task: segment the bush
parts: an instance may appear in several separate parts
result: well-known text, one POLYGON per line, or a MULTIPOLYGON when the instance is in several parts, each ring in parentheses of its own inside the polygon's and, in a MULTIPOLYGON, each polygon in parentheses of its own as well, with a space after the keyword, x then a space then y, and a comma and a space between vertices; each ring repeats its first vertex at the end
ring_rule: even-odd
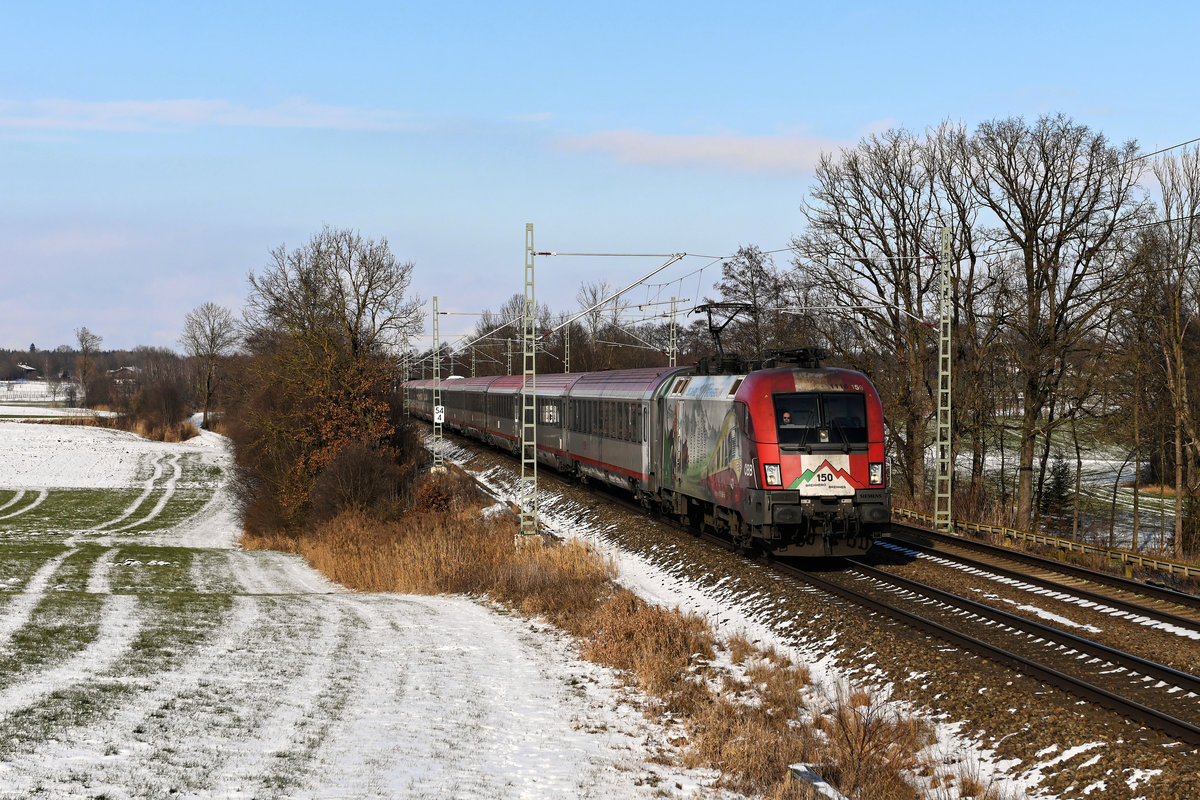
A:
POLYGON ((357 441, 344 446, 327 466, 318 473, 312 491, 312 498, 314 518, 320 521, 331 519, 341 512, 354 509, 384 519, 396 516, 401 509, 405 476, 391 451, 366 441, 357 441))

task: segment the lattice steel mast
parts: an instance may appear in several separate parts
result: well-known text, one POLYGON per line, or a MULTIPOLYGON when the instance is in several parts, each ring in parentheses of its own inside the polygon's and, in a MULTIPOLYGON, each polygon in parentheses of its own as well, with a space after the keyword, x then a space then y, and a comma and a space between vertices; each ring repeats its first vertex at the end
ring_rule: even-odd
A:
POLYGON ((941 256, 940 260, 941 282, 939 361, 939 377, 936 450, 937 464, 935 495, 934 524, 936 530, 953 531, 952 507, 953 457, 951 434, 952 424, 952 352, 951 348, 952 290, 950 275, 951 242, 949 228, 944 226, 941 230, 941 256))
POLYGON ((435 295, 432 299, 433 312, 432 317, 434 346, 433 353, 433 368, 434 386, 433 390, 434 428, 433 463, 431 471, 435 473, 445 472, 442 426, 444 419, 444 408, 442 401, 440 366, 440 353, 438 299, 435 295))
POLYGON ((525 290, 523 324, 523 379, 521 395, 521 442, 522 464, 520 492, 520 537, 538 535, 537 468, 536 448, 537 434, 536 385, 536 313, 534 283, 534 253, 533 224, 527 222, 525 236, 525 290))
POLYGON ((670 333, 668 358, 670 367, 675 367, 677 364, 677 328, 676 311, 677 301, 674 295, 671 299, 670 333))

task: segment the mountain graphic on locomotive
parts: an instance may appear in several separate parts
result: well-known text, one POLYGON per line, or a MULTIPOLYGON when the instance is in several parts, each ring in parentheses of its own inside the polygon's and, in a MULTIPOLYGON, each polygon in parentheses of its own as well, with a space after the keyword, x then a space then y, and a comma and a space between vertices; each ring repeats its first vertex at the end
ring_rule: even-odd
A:
MULTIPOLYGON (((598 480, 627 490, 645 506, 731 538, 736 544, 781 556, 839 556, 865 553, 890 519, 890 494, 886 480, 883 414, 877 391, 861 372, 820 366, 821 351, 802 347, 754 364, 723 358, 718 364, 540 375, 536 377, 537 451, 539 461, 583 480, 598 480)), ((519 453, 522 376, 443 379, 444 426, 497 447, 519 453)), ((413 415, 432 419, 434 380, 408 381, 413 415)))

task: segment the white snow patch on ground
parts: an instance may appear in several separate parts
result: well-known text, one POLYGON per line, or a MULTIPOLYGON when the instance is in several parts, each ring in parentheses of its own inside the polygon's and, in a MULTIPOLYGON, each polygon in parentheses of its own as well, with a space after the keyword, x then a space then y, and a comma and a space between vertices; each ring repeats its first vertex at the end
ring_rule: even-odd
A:
POLYGON ((0 452, 4 453, 4 463, 0 465, 0 488, 12 489, 83 488, 123 489, 135 484, 141 458, 148 454, 156 455, 188 445, 169 445, 146 440, 134 434, 121 431, 69 425, 46 425, 0 421, 0 452))

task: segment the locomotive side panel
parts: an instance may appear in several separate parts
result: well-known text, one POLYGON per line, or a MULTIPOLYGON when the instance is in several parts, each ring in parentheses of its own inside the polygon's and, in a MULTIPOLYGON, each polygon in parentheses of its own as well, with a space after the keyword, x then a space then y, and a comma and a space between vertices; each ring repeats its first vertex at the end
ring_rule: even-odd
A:
POLYGON ((745 470, 746 438, 740 421, 745 415, 739 413, 733 395, 744 376, 679 376, 662 399, 662 460, 659 467, 662 488, 723 507, 736 509, 741 507, 747 485, 745 470))

